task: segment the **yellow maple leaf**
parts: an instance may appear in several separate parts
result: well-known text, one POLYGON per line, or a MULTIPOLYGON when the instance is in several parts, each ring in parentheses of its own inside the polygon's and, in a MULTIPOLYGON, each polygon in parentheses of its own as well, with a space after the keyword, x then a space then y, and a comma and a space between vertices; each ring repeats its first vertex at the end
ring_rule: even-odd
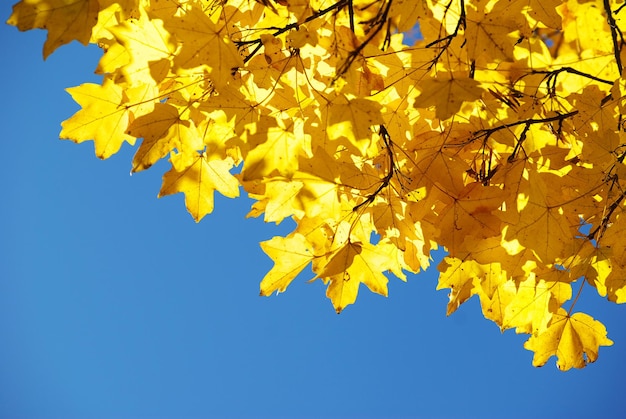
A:
POLYGON ((550 319, 549 305, 551 295, 545 283, 537 284, 534 276, 518 282, 511 280, 506 280, 500 283, 489 298, 483 292, 479 294, 484 315, 498 324, 503 331, 515 326, 517 333, 531 333, 545 330, 550 319))
POLYGON ((141 7, 143 0, 98 0, 100 8, 98 15, 98 20, 92 30, 90 43, 103 45, 115 39, 111 31, 113 29, 121 23, 133 18, 141 15, 143 8, 141 7))
POLYGON ((403 32, 412 30, 419 18, 422 18, 427 15, 427 9, 424 1, 405 0, 395 0, 391 6, 389 13, 389 15, 396 23, 398 31, 403 32))
POLYGON ((518 239, 523 246, 529 248, 543 261, 547 263, 563 256, 571 244, 573 234, 571 222, 563 215, 563 211, 554 201, 554 189, 550 186, 558 182, 559 177, 548 173, 541 173, 531 172, 529 176, 527 189, 518 196, 519 217, 513 210, 502 214, 502 218, 511 223, 507 233, 509 239, 513 238, 518 239))
POLYGON ((417 108, 425 108, 434 107, 437 118, 444 120, 452 116, 460 110, 464 102, 472 102, 481 97, 483 91, 478 81, 465 77, 460 77, 451 75, 443 75, 433 78, 425 80, 417 86, 422 93, 415 100, 413 105, 417 108))
MULTIPOLYGON (((228 36, 227 24, 223 22, 217 23, 198 6, 194 5, 179 16, 173 17, 164 22, 165 30, 176 34, 178 42, 183 46, 174 57, 174 66, 186 69, 191 69, 204 66, 209 72, 214 82, 219 85, 227 84, 233 78, 232 74, 235 70, 243 65, 243 61, 235 46, 228 36)), ((217 14, 213 16, 221 16, 217 14)))
POLYGON ((382 116, 380 112, 381 106, 374 101, 366 99, 355 99, 351 100, 342 95, 336 97, 336 101, 331 103, 327 109, 328 123, 327 133, 330 139, 346 138, 362 155, 366 155, 369 148, 372 144, 372 132, 369 127, 383 123, 382 116))
POLYGON ((59 136, 63 139, 69 139, 77 143, 89 140, 94 141, 96 155, 100 158, 105 159, 116 153, 124 142, 134 144, 135 138, 127 134, 126 130, 130 119, 130 110, 124 87, 106 77, 102 85, 88 83, 80 86, 67 89, 72 97, 82 108, 73 116, 62 123, 62 130, 59 136))
MULTIPOLYGON (((483 61, 488 57, 489 61, 497 61, 511 59, 513 45, 519 37, 515 22, 514 15, 505 12, 497 13, 488 13, 480 6, 488 4, 487 2, 477 3, 478 9, 470 8, 467 9, 467 26, 465 35, 468 43, 467 48, 470 59, 483 61)), ((498 5, 503 4, 500 1, 498 5)))
POLYGON ((585 313, 576 313, 570 316, 564 309, 560 308, 553 316, 547 330, 540 334, 534 335, 524 344, 525 348, 534 352, 533 366, 543 366, 552 355, 557 356, 557 367, 561 370, 565 371, 571 368, 582 368, 588 364, 595 362, 598 356, 599 346, 609 346, 614 343, 607 338, 605 326, 585 313))
POLYGON ((181 116, 178 108, 166 103, 157 103, 153 111, 134 120, 129 126, 127 132, 135 138, 144 137, 141 145, 133 158, 132 172, 137 172, 148 168, 175 149, 179 151, 191 153, 204 147, 203 143, 195 131, 192 122, 181 116))
POLYGON ((362 282, 373 292, 387 296, 387 284, 388 280, 382 272, 394 265, 389 253, 379 246, 374 246, 369 243, 349 242, 335 253, 325 265, 322 271, 317 275, 329 283, 326 294, 339 314, 346 306, 354 303, 357 297, 359 287, 362 282))
POLYGON ((111 32, 127 52, 128 62, 121 68, 126 80, 129 84, 144 83, 151 79, 158 83, 166 77, 171 67, 171 60, 177 45, 171 39, 169 32, 165 31, 161 21, 148 18, 144 12, 140 18, 124 22, 112 28, 111 32))
POLYGON ((298 233, 293 233, 286 237, 275 236, 270 240, 261 243, 261 247, 266 254, 271 257, 275 264, 261 282, 260 287, 260 296, 268 296, 275 292, 284 292, 288 286, 293 280, 313 259, 312 248, 303 235, 298 233))
POLYGON ((478 238, 486 238, 499 235, 501 228, 501 222, 496 214, 507 193, 498 187, 484 186, 478 182, 474 182, 467 185, 459 194, 458 199, 454 199, 447 207, 441 210, 439 226, 450 233, 443 244, 455 248, 463 241, 469 232, 478 238))
MULTIPOLYGON (((558 7, 562 4, 562 0, 517 0, 515 3, 519 4, 521 9, 522 9, 534 20, 540 22, 548 28, 557 29, 561 29, 561 16, 557 13, 558 7)), ((509 9, 511 5, 507 5, 505 9, 509 9)))
POLYGON ((296 136, 301 130, 301 125, 299 120, 294 121, 289 119, 276 119, 263 117, 254 126, 248 136, 248 142, 252 148, 248 153, 245 160, 242 175, 244 180, 259 179, 264 177, 277 175, 288 176, 292 175, 298 168, 298 156, 305 153, 305 145, 302 140, 302 135, 296 136))
POLYGON ((159 197, 181 192, 185 194, 185 201, 187 209, 197 223, 206 215, 212 212, 214 207, 214 194, 215 190, 228 197, 235 197, 239 195, 239 184, 237 180, 229 171, 233 166, 231 159, 219 160, 209 160, 204 153, 195 153, 196 155, 191 157, 183 152, 171 155, 172 168, 163 175, 163 182, 159 197))
POLYGON ((44 59, 48 57, 55 49, 74 40, 78 41, 86 46, 90 39, 93 27, 97 22, 99 7, 98 0, 23 0, 13 6, 13 12, 6 23, 16 26, 21 31, 37 28, 48 30, 48 36, 44 45, 43 52, 44 59))
POLYGON ((562 16, 563 22, 563 27, 566 40, 575 42, 580 49, 594 49, 600 51, 611 51, 613 46, 610 36, 606 36, 608 27, 607 21, 603 7, 598 7, 596 2, 593 1, 580 3, 576 1, 567 1, 559 10, 562 16))
POLYGON ((305 212, 298 196, 300 191, 304 185, 303 181, 289 180, 273 179, 263 184, 264 190, 257 193, 253 190, 248 189, 252 195, 249 195, 258 201, 253 205, 248 217, 255 217, 264 213, 264 222, 274 222, 278 224, 286 217, 294 215, 298 218, 302 218, 305 214, 305 212))
POLYGON ((475 294, 474 290, 473 279, 481 275, 482 273, 479 266, 475 262, 471 261, 466 262, 460 259, 447 257, 442 260, 438 267, 440 273, 436 290, 447 288, 451 289, 448 295, 447 315, 451 315, 466 301, 475 294))
POLYGON ((599 249, 595 248, 592 249, 593 253, 588 262, 593 269, 597 272, 597 277, 591 282, 597 288, 600 295, 607 296, 609 300, 621 304, 626 303, 626 250, 622 244, 626 233, 626 218, 623 213, 616 216, 612 225, 607 228, 602 236, 601 243, 603 247, 599 249))

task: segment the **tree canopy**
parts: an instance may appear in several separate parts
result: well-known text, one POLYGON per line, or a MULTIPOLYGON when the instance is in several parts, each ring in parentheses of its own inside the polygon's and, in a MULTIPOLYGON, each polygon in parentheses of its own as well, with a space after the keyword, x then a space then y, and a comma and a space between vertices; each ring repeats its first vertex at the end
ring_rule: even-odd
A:
POLYGON ((61 137, 78 143, 93 140, 97 157, 104 159, 118 152, 124 143, 137 144, 131 172, 146 170, 163 158, 172 165, 164 175, 159 197, 183 192, 187 209, 197 222, 214 210, 214 191, 234 199, 242 189, 255 201, 248 215, 278 224, 287 218, 296 223, 291 233, 260 243, 275 264, 260 283, 261 296, 283 291, 307 266, 327 287, 326 294, 337 312, 355 302, 361 283, 373 292, 387 296, 388 272, 406 281, 406 273, 417 273, 429 266, 433 249, 442 248, 448 253, 440 263, 437 289, 449 289, 448 315, 474 295, 479 299, 483 315, 502 328, 530 335, 524 347, 534 352, 533 366, 543 366, 553 354, 560 369, 581 368, 597 359, 599 347, 612 344, 602 323, 574 308, 580 292, 594 292, 614 303, 626 303, 626 121, 622 113, 626 105, 626 81, 623 77, 625 3, 611 0, 21 0, 7 22, 22 30, 37 28, 48 30, 43 56, 72 41, 98 45, 103 51, 95 72, 102 76, 102 84, 84 84, 67 90, 82 109, 62 123, 61 137))

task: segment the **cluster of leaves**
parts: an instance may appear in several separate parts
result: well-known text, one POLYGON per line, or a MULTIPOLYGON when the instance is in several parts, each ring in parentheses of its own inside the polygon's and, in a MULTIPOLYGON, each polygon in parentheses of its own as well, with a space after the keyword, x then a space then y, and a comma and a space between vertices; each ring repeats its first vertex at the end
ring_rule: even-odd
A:
POLYGON ((580 368, 597 359, 599 345, 611 345, 603 325, 586 314, 572 311, 582 288, 593 289, 617 304, 626 302, 626 214, 626 132, 626 81, 622 78, 624 13, 618 0, 33 0, 21 0, 8 22, 23 30, 42 27, 49 30, 43 57, 72 40, 96 44, 104 51, 96 70, 103 78, 102 84, 85 84, 67 90, 82 109, 62 124, 61 138, 79 142, 94 140, 97 157, 108 158, 124 144, 141 140, 132 162, 132 172, 144 170, 168 157, 172 168, 164 175, 160 196, 184 192, 187 209, 197 221, 214 209, 213 191, 235 198, 242 188, 256 201, 249 215, 276 223, 291 217, 297 226, 290 234, 260 243, 275 265, 260 283, 262 296, 283 291, 309 264, 316 278, 327 284, 327 295, 338 312, 355 301, 361 282, 374 292, 387 295, 387 271, 402 279, 429 266, 431 251, 442 246, 448 253, 439 266, 438 289, 450 288, 448 314, 477 294, 484 315, 502 328, 531 335, 524 347, 535 352, 533 364, 541 367, 554 354, 560 369, 580 368), (406 36, 419 27, 420 36, 406 36))

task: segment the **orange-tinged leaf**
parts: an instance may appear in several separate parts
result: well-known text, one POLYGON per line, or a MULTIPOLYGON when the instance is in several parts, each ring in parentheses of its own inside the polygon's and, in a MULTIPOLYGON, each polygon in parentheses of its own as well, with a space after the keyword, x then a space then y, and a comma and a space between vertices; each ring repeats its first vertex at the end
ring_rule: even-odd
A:
POLYGON ((447 119, 459 111, 464 102, 473 102, 481 97, 483 90, 477 81, 469 78, 457 78, 450 75, 444 75, 437 78, 428 79, 417 85, 422 93, 415 99, 414 106, 417 108, 424 108, 435 107, 435 111, 437 118, 443 120, 447 119))
POLYGON ((327 132, 330 139, 346 138, 362 155, 366 155, 368 149, 372 142, 372 132, 370 127, 383 123, 383 119, 380 110, 380 106, 377 102, 366 99, 356 99, 350 100, 342 96, 338 96, 335 102, 328 106, 328 125, 327 132))
POLYGON ((197 223, 206 215, 212 212, 214 207, 214 198, 213 194, 215 190, 228 197, 235 197, 239 195, 239 184, 236 178, 230 173, 233 163, 228 159, 209 160, 204 153, 196 153, 195 157, 190 157, 184 153, 180 153, 171 155, 172 168, 163 177, 163 182, 159 197, 181 192, 185 194, 185 201, 187 209, 197 223))
MULTIPOLYGON (((515 14, 501 13, 485 13, 479 5, 478 10, 471 8, 467 8, 467 26, 466 30, 467 48, 470 59, 484 61, 487 56, 490 60, 497 61, 510 59, 512 52, 512 48, 519 36, 515 22, 515 14)), ((503 4, 503 2, 499 2, 498 5, 503 4)))
POLYGON ((260 286, 260 292, 261 296, 268 296, 275 292, 284 292, 288 286, 293 280, 313 259, 312 249, 310 245, 302 234, 295 233, 285 237, 274 237, 270 240, 261 243, 262 250, 274 261, 274 266, 263 279, 260 286))
POLYGON ((449 232, 448 237, 441 243, 456 249, 468 234, 480 238, 486 238, 496 236, 501 232, 501 222, 496 214, 504 199, 506 192, 499 188, 490 186, 484 186, 477 182, 468 184, 460 193, 459 197, 452 202, 440 214, 440 227, 449 232))
POLYGON ((396 0, 392 3, 389 15, 396 21, 398 31, 403 32, 412 30, 415 26, 419 18, 423 18, 427 14, 425 2, 412 0, 396 0))
POLYGON ((435 289, 440 290, 446 288, 450 289, 449 296, 449 301, 447 307, 447 315, 451 315, 466 301, 475 294, 474 290, 473 279, 483 274, 479 265, 472 261, 466 261, 456 258, 447 257, 442 260, 438 267, 440 273, 437 288, 435 289))
POLYGON ((13 6, 13 12, 7 23, 15 26, 21 31, 37 28, 48 30, 48 36, 44 45, 43 52, 44 59, 48 57, 55 49, 74 40, 78 41, 86 46, 90 39, 93 27, 97 22, 99 7, 98 0, 23 0, 13 6))
POLYGON ((608 338, 604 325, 586 314, 582 313, 576 313, 570 316, 562 307, 553 317, 546 331, 538 335, 534 335, 524 344, 525 348, 534 352, 533 366, 543 366, 552 355, 557 356, 557 367, 561 370, 565 371, 571 368, 583 368, 589 363, 595 362, 598 356, 599 346, 609 346, 614 343, 608 338))
POLYGON ((548 28, 557 29, 561 30, 561 16, 557 13, 558 7, 562 5, 563 1, 561 0, 517 0, 516 2, 521 6, 519 7, 525 10, 531 18, 540 22, 548 28))

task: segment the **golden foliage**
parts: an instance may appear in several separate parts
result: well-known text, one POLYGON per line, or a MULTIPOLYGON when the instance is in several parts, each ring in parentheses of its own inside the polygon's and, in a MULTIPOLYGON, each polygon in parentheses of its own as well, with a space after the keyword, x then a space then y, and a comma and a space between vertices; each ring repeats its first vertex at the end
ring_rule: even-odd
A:
POLYGON ((473 296, 478 296, 485 317, 505 328, 531 335, 525 347, 535 353, 533 364, 540 367, 554 354, 560 369, 580 368, 597 359, 599 346, 611 345, 603 325, 586 314, 573 312, 572 287, 593 289, 617 304, 626 302, 626 255, 624 251, 626 180, 626 111, 626 84, 623 75, 625 13, 622 0, 263 0, 21 0, 7 22, 23 30, 41 28, 49 30, 43 57, 72 40, 96 44, 104 51, 96 71, 103 76, 102 85, 87 84, 67 90, 83 109, 64 122, 60 137, 77 142, 93 140, 98 158, 109 158, 126 142, 141 141, 133 160, 133 172, 147 169, 168 156, 172 167, 164 176, 160 196, 183 192, 187 208, 197 222, 214 209, 213 191, 236 198, 241 187, 256 201, 249 215, 277 223, 291 217, 297 226, 290 234, 260 243, 275 265, 261 282, 261 296, 283 291, 308 266, 327 287, 327 294, 338 313, 355 301, 361 282, 378 294, 387 295, 388 271, 401 278, 429 267, 431 251, 442 246, 448 253, 439 266, 439 288, 449 288, 448 315, 473 296))

